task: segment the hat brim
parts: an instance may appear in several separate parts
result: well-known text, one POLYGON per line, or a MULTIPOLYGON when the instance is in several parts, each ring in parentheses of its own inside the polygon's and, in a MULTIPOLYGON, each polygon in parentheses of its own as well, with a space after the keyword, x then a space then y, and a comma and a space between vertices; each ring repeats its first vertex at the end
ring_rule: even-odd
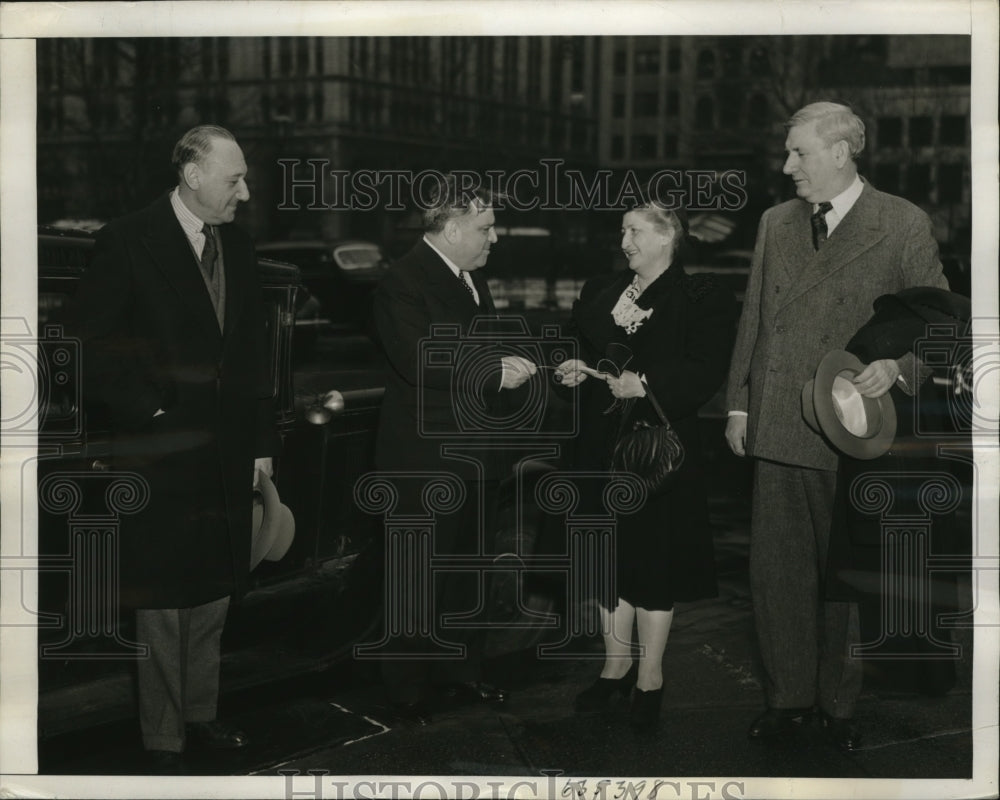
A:
POLYGON ((819 435, 823 433, 816 416, 814 402, 814 380, 810 379, 803 386, 801 397, 802 414, 805 421, 810 428, 819 435))
POLYGON ((894 404, 888 392, 877 398, 863 398, 867 416, 872 421, 867 436, 858 436, 846 428, 837 413, 833 398, 834 378, 847 371, 852 379, 866 367, 857 357, 847 351, 835 350, 825 354, 818 367, 813 382, 813 407, 817 423, 823 434, 836 449, 849 456, 864 460, 878 458, 889 450, 895 438, 897 421, 894 404))
POLYGON ((253 507, 253 526, 250 568, 254 569, 262 560, 279 561, 288 551, 294 538, 295 528, 294 517, 288 507, 281 503, 277 490, 269 476, 261 472, 257 488, 262 498, 262 503, 253 507))

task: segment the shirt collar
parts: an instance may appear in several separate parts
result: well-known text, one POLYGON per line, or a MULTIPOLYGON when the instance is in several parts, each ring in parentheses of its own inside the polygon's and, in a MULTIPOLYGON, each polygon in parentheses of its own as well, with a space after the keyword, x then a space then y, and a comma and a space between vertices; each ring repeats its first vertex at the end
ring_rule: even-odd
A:
POLYGON ((179 196, 179 188, 175 187, 170 196, 170 201, 176 217, 189 240, 196 240, 196 237, 203 237, 202 229, 205 223, 199 218, 187 207, 179 196))
MULTIPOLYGON (((855 175, 854 181, 842 192, 830 200, 833 210, 837 214, 840 219, 844 218, 860 196, 863 190, 863 183, 858 175, 855 175)), ((818 208, 818 204, 813 204, 814 213, 818 208)))
POLYGON ((439 255, 439 256, 457 277, 461 278, 461 269, 456 265, 430 241, 426 235, 424 235, 423 240, 433 251, 439 255))

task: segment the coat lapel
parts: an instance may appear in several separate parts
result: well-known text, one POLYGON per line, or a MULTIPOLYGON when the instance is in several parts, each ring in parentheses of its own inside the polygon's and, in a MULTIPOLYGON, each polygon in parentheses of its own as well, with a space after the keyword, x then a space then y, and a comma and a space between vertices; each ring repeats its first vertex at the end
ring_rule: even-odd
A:
POLYGON ((164 195, 151 209, 150 223, 142 238, 151 262, 164 274, 179 296, 181 303, 188 307, 191 314, 204 329, 215 337, 221 337, 215 311, 198 264, 185 235, 173 211, 168 195, 164 195))
POLYGON ((231 225, 224 225, 219 227, 220 238, 222 246, 224 269, 225 293, 225 307, 224 330, 227 337, 236 326, 243 306, 242 298, 245 285, 245 277, 244 270, 249 268, 256 269, 256 259, 251 266, 242 262, 240 258, 241 254, 236 242, 231 225))
POLYGON ((806 261, 801 275, 785 298, 783 306, 793 301, 819 283, 843 269, 886 236, 887 230, 881 207, 871 186, 866 184, 858 199, 818 253, 813 252, 811 260, 806 261))
POLYGON ((774 277, 780 285, 791 286, 799 282, 808 266, 816 257, 816 252, 813 247, 810 218, 811 214, 811 205, 804 201, 797 201, 790 208, 777 227, 774 245, 779 255, 773 260, 781 273, 774 277))
MULTIPOLYGON (((478 314, 487 312, 485 308, 477 305, 471 293, 463 287, 460 280, 450 268, 426 242, 421 241, 418 246, 422 248, 423 256, 421 261, 428 290, 441 299, 446 307, 461 312, 465 320, 469 321, 478 314)), ((481 302, 490 295, 483 279, 478 282, 473 271, 473 281, 480 295, 481 302)), ((491 296, 489 302, 492 307, 491 296)))

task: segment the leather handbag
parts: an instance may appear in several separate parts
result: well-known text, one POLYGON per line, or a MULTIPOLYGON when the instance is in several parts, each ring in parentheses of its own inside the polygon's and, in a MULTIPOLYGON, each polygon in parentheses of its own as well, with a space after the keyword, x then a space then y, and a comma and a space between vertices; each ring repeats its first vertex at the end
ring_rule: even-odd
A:
POLYGON ((685 454, 683 444, 647 385, 643 383, 647 397, 660 420, 661 424, 652 425, 644 420, 635 421, 630 429, 619 436, 612 455, 612 470, 616 472, 626 472, 634 474, 641 480, 649 495, 656 494, 668 486, 671 478, 681 467, 685 454))

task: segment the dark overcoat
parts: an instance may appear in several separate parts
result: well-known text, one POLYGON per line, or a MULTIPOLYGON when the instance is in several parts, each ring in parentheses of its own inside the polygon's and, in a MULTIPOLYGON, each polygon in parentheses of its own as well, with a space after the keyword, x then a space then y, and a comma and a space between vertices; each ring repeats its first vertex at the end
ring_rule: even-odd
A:
POLYGON ((226 290, 224 325, 221 329, 198 263, 166 195, 145 209, 110 223, 98 233, 94 257, 80 284, 74 319, 82 342, 84 391, 92 427, 105 425, 111 430, 113 468, 138 472, 148 485, 148 502, 143 511, 121 519, 119 546, 122 603, 137 608, 184 608, 244 592, 249 568, 254 457, 272 456, 276 447, 265 316, 252 241, 232 223, 219 227, 226 290))
POLYGON ((500 357, 507 352, 496 329, 499 323, 486 279, 478 269, 468 273, 480 296, 480 306, 448 266, 423 239, 411 251, 392 266, 374 291, 373 316, 378 338, 389 363, 376 443, 375 463, 379 470, 436 470, 452 472, 465 480, 502 479, 511 465, 496 446, 495 420, 502 417, 504 404, 517 403, 524 390, 500 390, 502 374, 500 357), (483 476, 471 462, 447 457, 441 449, 449 445, 482 445, 483 476))
MULTIPOLYGON (((583 357, 593 367, 606 353, 610 342, 626 344, 634 355, 625 368, 643 376, 685 446, 685 462, 666 492, 649 500, 640 514, 619 522, 654 528, 641 534, 662 541, 663 564, 659 564, 674 600, 691 600, 716 594, 711 535, 708 523, 707 496, 697 412, 719 389, 725 376, 734 336, 737 307, 733 296, 710 276, 686 274, 680 261, 675 263, 643 291, 636 304, 654 311, 631 336, 614 322, 611 311, 634 276, 630 270, 598 276, 586 283, 572 313, 583 357)), ((602 413, 615 401, 606 383, 591 377, 580 384, 582 425, 574 460, 577 468, 607 470, 620 419, 618 415, 602 413)), ((641 419, 657 425, 658 419, 647 398, 636 399, 625 424, 641 419)))

